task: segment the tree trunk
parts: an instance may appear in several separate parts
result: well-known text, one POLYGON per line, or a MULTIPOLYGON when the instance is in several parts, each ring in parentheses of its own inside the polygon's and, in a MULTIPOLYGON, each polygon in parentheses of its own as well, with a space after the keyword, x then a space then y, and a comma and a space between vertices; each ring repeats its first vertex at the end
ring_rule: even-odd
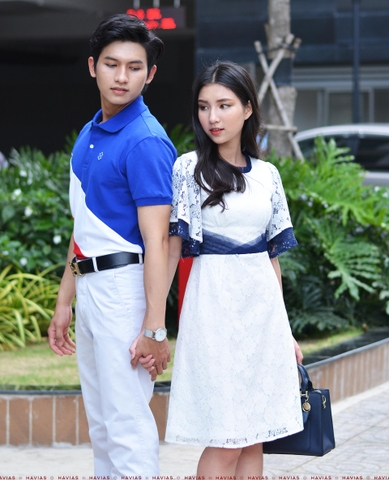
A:
MULTIPOLYGON (((271 60, 277 53, 277 49, 290 32, 290 0, 268 0, 268 23, 267 28, 268 50, 268 58, 271 60)), ((291 75, 291 71, 292 51, 290 54, 286 54, 274 76, 274 80, 291 125, 293 125, 293 119, 297 94, 296 89, 292 86, 291 75), (283 71, 282 75, 277 74, 278 71, 283 71)), ((275 149, 277 155, 281 157, 290 157, 292 154, 292 147, 286 132, 274 131, 269 130, 269 151, 275 149)), ((269 109, 267 123, 271 125, 279 125, 283 124, 274 100, 271 96, 269 99, 269 109)))

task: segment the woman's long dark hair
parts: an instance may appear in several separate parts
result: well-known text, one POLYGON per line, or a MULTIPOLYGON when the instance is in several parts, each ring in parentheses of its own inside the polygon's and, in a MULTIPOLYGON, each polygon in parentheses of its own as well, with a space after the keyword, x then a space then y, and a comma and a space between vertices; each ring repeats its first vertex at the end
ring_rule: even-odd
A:
POLYGON ((194 174, 195 180, 209 195, 201 207, 221 205, 225 209, 224 195, 232 191, 244 192, 246 187, 245 178, 240 170, 226 161, 220 156, 217 145, 205 133, 200 123, 198 115, 198 101, 200 90, 205 86, 211 84, 220 84, 230 89, 239 99, 244 107, 250 102, 252 109, 252 114, 244 123, 241 136, 241 146, 243 153, 258 159, 261 153, 258 144, 258 137, 261 132, 261 118, 256 89, 250 76, 244 68, 232 62, 218 62, 205 68, 196 78, 193 85, 193 126, 195 134, 195 143, 198 160, 194 174))

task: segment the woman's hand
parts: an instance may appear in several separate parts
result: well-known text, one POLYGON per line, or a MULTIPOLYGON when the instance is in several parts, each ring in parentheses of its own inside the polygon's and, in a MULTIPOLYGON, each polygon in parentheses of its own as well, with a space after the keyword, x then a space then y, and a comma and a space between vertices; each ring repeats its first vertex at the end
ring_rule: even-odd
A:
POLYGON ((294 348, 295 352, 296 360, 299 365, 301 365, 303 360, 303 355, 299 346, 297 342, 293 336, 294 348))
POLYGON ((146 357, 141 357, 139 358, 139 362, 142 366, 144 368, 149 372, 152 381, 155 381, 157 376, 157 371, 155 367, 154 366, 155 360, 152 356, 151 354, 146 357))

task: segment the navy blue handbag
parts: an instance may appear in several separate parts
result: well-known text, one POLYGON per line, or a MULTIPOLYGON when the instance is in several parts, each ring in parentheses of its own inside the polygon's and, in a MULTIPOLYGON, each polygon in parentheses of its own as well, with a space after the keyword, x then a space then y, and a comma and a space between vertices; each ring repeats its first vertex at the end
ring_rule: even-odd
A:
POLYGON ((263 443, 263 452, 270 454, 288 454, 318 456, 323 456, 331 450, 335 448, 335 442, 329 391, 328 389, 314 389, 306 369, 303 365, 298 365, 299 372, 301 376, 301 401, 304 426, 304 430, 295 434, 269 442, 263 443))

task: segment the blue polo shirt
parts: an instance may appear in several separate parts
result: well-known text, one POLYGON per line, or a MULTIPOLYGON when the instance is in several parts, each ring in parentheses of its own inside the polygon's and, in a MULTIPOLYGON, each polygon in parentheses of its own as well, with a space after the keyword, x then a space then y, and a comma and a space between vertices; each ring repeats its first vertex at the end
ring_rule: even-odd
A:
POLYGON ((102 114, 101 109, 95 116, 92 121, 85 125, 75 143, 71 159, 70 204, 74 222, 75 254, 80 258, 96 256, 123 251, 143 253, 144 246, 138 224, 137 207, 157 205, 170 205, 172 200, 172 167, 176 157, 176 151, 165 131, 144 103, 142 97, 138 97, 133 103, 105 122, 101 124, 102 114))

